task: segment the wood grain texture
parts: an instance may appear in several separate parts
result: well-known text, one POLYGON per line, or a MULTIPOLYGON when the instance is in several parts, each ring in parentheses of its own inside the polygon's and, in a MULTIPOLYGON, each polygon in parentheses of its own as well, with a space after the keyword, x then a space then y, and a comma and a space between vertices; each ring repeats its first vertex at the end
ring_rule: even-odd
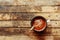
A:
POLYGON ((36 6, 24 5, 0 5, 0 12, 51 12, 56 13, 54 12, 59 12, 60 8, 60 6, 36 6))
POLYGON ((60 40, 60 0, 0 0, 0 40, 60 40), (45 30, 41 32, 35 32, 34 30, 30 31, 31 26, 30 23, 33 18, 37 16, 42 16, 47 19, 45 20, 49 20, 48 19, 52 21, 48 23, 47 22, 47 26, 45 30))
POLYGON ((0 39, 2 40, 6 39, 5 40, 59 40, 60 38, 59 39, 60 36, 34 36, 36 37, 32 36, 22 35, 14 35, 12 36, 0 36, 1 38, 0 39), (25 39, 23 39, 23 38, 24 38, 25 39))
MULTIPOLYGON (((31 21, 0 21, 0 27, 31 27, 31 21)), ((51 21, 47 23, 47 26, 50 27, 60 27, 60 21, 51 21)))
MULTIPOLYGON (((40 37, 36 36, 35 37, 33 36, 22 35, 14 35, 12 36, 0 36, 2 39, 0 40, 5 40, 3 39, 8 40, 50 40, 48 39, 53 40, 54 38, 54 36, 38 36, 40 37)), ((58 37, 57 35, 56 37, 58 37)))
POLYGON ((16 35, 22 35, 35 36, 60 36, 60 29, 56 28, 49 28, 47 27, 44 31, 40 32, 36 32, 32 30, 31 32, 30 28, 7 28, 3 27, 5 28, 0 28, 0 36, 5 35, 5 36, 16 35))
POLYGON ((0 0, 0 5, 60 5, 60 0, 11 0, 13 1, 7 0, 0 0))
POLYGON ((10 12, 6 12, 4 13, 0 13, 0 20, 5 21, 3 20, 8 20, 6 21, 11 20, 9 21, 14 20, 23 20, 27 21, 31 20, 35 17, 38 16, 42 16, 47 19, 51 20, 55 20, 59 21, 60 19, 60 13, 40 13, 36 12, 38 13, 34 12, 14 12, 8 13, 10 12))

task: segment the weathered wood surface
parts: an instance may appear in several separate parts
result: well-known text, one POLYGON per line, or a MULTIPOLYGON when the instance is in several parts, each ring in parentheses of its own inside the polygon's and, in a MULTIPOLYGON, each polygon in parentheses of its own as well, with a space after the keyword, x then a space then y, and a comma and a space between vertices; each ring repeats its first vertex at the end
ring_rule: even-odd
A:
POLYGON ((59 39, 60 36, 38 36, 40 37, 34 36, 28 36, 24 35, 26 36, 22 35, 18 35, 14 36, 15 35, 11 36, 0 36, 2 39, 0 40, 5 40, 3 39, 7 40, 59 40, 60 38, 59 39), (26 38, 27 38, 28 39, 26 39, 26 38))
POLYGON ((60 40, 60 0, 0 0, 0 40, 60 40), (30 31, 31 25, 30 24, 31 20, 36 16, 42 16, 46 18, 47 19, 51 20, 51 22, 47 23, 47 28, 42 32, 36 33, 38 32, 32 31, 30 31))
MULTIPOLYGON (((0 27, 31 27, 31 21, 0 21, 0 27)), ((47 23, 47 26, 50 27, 60 27, 60 21, 51 21, 47 23)))
POLYGON ((32 30, 31 32, 30 28, 25 28, 27 27, 23 28, 19 28, 15 27, 16 28, 12 27, 14 28, 8 28, 2 27, 4 28, 0 28, 0 35, 2 36, 3 35, 7 36, 12 35, 22 35, 20 34, 24 35, 25 33, 25 35, 36 36, 60 36, 60 28, 50 28, 52 27, 48 28, 48 26, 44 31, 40 32, 39 33, 32 30))
POLYGON ((60 29, 56 28, 46 28, 45 31, 39 33, 32 31, 28 30, 31 28, 0 28, 0 36, 1 38, 0 39, 3 40, 3 39, 8 40, 8 39, 11 40, 9 39, 13 40, 17 40, 17 39, 22 40, 59 40, 60 38, 60 29), (24 38, 25 39, 23 39, 23 38, 24 38), (15 38, 16 38, 16 39, 15 39, 15 38))
POLYGON ((6 39, 4 40, 20 40, 18 39, 22 40, 59 40, 60 38, 60 36, 38 36, 40 37, 34 36, 36 37, 32 36, 28 36, 24 35, 26 36, 22 35, 15 35, 17 36, 14 35, 12 36, 0 36, 1 38, 0 39, 2 40, 6 39), (26 38, 27 38, 28 39, 26 39, 26 38))
POLYGON ((11 36, 0 36, 1 38, 0 39, 2 40, 6 39, 4 40, 20 40, 18 39, 22 40, 59 40, 60 38, 60 36, 38 36, 40 37, 34 36, 36 37, 32 36, 28 36, 24 35, 26 36, 22 35, 18 35, 14 36, 15 35, 11 36), (26 39, 26 38, 27 38, 28 39, 26 39))
POLYGON ((0 0, 0 5, 60 5, 60 0, 0 0))
POLYGON ((32 12, 14 12, 8 13, 10 12, 6 12, 4 13, 0 13, 0 21, 7 21, 11 20, 9 21, 14 20, 18 20, 16 21, 21 20, 30 21, 31 20, 35 17, 38 16, 42 16, 47 19, 52 20, 58 20, 56 21, 60 20, 60 13, 44 13, 32 12))
MULTIPOLYGON (((20 40, 25 40, 21 38, 26 38, 27 40, 30 39, 30 40, 40 40, 41 39, 41 40, 59 40, 60 37, 59 36, 60 36, 60 13, 54 13, 54 12, 49 13, 49 12, 0 12, 0 36, 5 36, 4 38, 7 40, 8 40, 9 38, 11 38, 11 40, 14 40, 13 38, 16 38, 14 37, 16 35, 18 36, 19 35, 19 38, 17 38, 15 40, 20 39, 20 40), (30 23, 32 19, 36 16, 42 16, 45 17, 46 19, 50 19, 52 21, 48 23, 46 30, 43 31, 43 32, 40 33, 37 33, 33 31, 30 31, 31 26, 30 23), (28 39, 27 39, 27 35, 28 35, 28 39), (52 36, 52 37, 49 37, 49 36, 52 36), (30 38, 30 37, 33 37, 33 38, 30 38), (13 37, 12 35, 14 35, 13 37), (56 38, 55 36, 57 36, 56 38), (52 39, 49 39, 52 38, 52 39), (48 36, 46 37, 46 36, 48 36), (20 37, 22 37, 20 38, 20 37), (38 37, 40 37, 38 38, 38 37), (10 35, 11 35, 11 36, 10 35), (8 36, 8 37, 7 37, 8 36)), ((2 37, 1 38, 3 40, 2 37)))
POLYGON ((56 12, 60 12, 59 9, 60 11, 60 6, 54 6, 56 5, 52 6, 37 6, 25 5, 0 5, 0 12, 54 12, 54 13, 56 12))

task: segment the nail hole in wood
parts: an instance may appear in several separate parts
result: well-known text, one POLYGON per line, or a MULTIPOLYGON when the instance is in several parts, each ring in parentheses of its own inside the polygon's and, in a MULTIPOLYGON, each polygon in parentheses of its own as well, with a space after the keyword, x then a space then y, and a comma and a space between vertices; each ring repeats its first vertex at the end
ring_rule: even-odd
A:
POLYGON ((58 17, 58 15, 55 16, 58 17))
POLYGON ((56 22, 56 24, 57 24, 57 23, 56 22))
POLYGON ((50 17, 50 16, 51 15, 47 16, 50 17))

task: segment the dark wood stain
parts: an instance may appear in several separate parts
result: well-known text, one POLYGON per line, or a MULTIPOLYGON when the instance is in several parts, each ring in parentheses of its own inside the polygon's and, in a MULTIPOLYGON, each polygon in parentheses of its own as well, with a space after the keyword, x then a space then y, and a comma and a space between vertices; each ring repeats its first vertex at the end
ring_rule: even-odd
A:
POLYGON ((31 28, 0 28, 0 34, 3 35, 5 34, 8 35, 12 34, 10 35, 18 34, 16 35, 21 34, 30 35, 39 36, 40 35, 41 36, 45 35, 49 36, 47 35, 53 35, 51 33, 51 29, 53 28, 46 28, 44 31, 40 32, 30 31, 29 29, 31 28), (48 30, 48 31, 47 32, 47 30, 48 30))

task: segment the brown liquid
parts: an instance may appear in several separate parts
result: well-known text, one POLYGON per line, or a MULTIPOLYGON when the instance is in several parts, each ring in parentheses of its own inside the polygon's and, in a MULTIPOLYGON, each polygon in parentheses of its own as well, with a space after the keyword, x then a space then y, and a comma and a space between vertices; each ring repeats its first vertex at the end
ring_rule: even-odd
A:
POLYGON ((42 24, 38 25, 38 22, 34 22, 33 25, 35 30, 40 30, 44 28, 45 26, 46 28, 46 22, 44 20, 40 19, 41 22, 40 23, 42 24), (37 25, 39 26, 36 26, 37 25))

